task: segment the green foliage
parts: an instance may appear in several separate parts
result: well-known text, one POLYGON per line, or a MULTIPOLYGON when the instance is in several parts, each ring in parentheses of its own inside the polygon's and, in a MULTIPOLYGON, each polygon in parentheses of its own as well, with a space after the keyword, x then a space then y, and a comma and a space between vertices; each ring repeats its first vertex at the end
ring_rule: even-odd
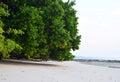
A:
POLYGON ((6 32, 8 34, 9 34, 13 33, 14 35, 21 34, 21 35, 25 33, 23 31, 19 29, 20 30, 14 29, 9 28, 6 32))
MULTIPOLYGON (((75 50, 79 49, 80 39, 82 37, 77 35, 78 31, 77 26, 78 22, 77 21, 76 12, 73 8, 74 2, 69 2, 71 1, 65 2, 64 2, 61 0, 0 0, 4 3, 8 5, 8 8, 6 5, 0 6, 1 7, 0 10, 3 12, 0 12, 3 20, 3 23, 0 19, 0 27, 5 27, 4 29, 0 28, 1 38, 3 41, 4 43, 4 41, 8 42, 3 44, 1 41, 1 45, 7 44, 6 49, 11 49, 7 51, 10 52, 10 57, 18 57, 22 56, 28 59, 34 58, 49 59, 60 60, 62 61, 67 60, 71 60, 75 57, 71 54, 71 49, 74 50, 75 50), (5 11, 6 9, 9 13, 9 14, 5 11), (17 50, 17 45, 20 48, 18 49, 17 50), (9 38, 8 40, 5 40, 6 39, 4 38, 9 38), (18 50, 21 49, 20 47, 20 45, 22 48, 22 50, 18 50), (5 16, 7 16, 8 17, 2 17, 5 16), (4 6, 4 10, 3 8, 4 6)), ((0 45, 1 49, 3 48, 0 45)))
POLYGON ((9 15, 6 11, 6 9, 9 7, 1 2, 0 3, 0 18, 3 16, 8 16, 9 15))
POLYGON ((9 58, 9 53, 13 51, 15 49, 23 49, 21 47, 12 40, 8 39, 5 38, 3 34, 4 33, 3 26, 4 28, 4 23, 2 21, 2 17, 4 16, 8 16, 8 14, 5 9, 7 8, 7 5, 6 5, 2 3, 0 3, 0 59, 7 58, 9 58))
POLYGON ((67 60, 71 60, 75 57, 70 53, 69 49, 55 49, 51 51, 51 58, 54 60, 64 61, 67 60))

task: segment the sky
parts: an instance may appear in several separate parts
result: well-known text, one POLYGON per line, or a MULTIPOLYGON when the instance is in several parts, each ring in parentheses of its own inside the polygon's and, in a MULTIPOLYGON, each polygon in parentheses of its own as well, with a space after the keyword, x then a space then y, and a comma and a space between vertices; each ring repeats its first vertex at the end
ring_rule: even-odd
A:
MULTIPOLYGON (((94 57, 102 58, 119 59, 120 61, 120 0, 76 0, 76 5, 74 7, 77 11, 77 15, 79 19, 78 18, 79 26, 78 24, 79 33, 77 34, 82 35, 81 43, 80 48, 80 49, 72 53, 77 56, 94 57)), ((68 0, 64 0, 66 1, 68 0)))

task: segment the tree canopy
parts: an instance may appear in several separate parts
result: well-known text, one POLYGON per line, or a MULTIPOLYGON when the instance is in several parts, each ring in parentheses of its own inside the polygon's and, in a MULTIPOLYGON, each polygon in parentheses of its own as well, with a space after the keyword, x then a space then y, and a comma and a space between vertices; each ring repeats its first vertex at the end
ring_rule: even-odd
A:
POLYGON ((9 13, 7 11, 8 6, 4 4, 1 2, 0 3, 0 59, 5 58, 9 58, 10 55, 8 54, 11 52, 15 49, 21 50, 23 48, 14 41, 5 37, 4 34, 5 33, 6 33, 3 28, 4 26, 3 19, 2 21, 3 17, 5 17, 9 15, 9 13))
POLYGON ((25 58, 29 59, 36 58, 48 60, 48 59, 59 60, 63 61, 66 60, 72 60, 74 57, 71 52, 71 50, 75 50, 79 49, 80 40, 81 36, 77 34, 79 33, 78 32, 77 23, 78 25, 76 14, 76 10, 72 7, 76 4, 72 1, 64 2, 61 0, 1 0, 0 5, 0 58, 25 58))

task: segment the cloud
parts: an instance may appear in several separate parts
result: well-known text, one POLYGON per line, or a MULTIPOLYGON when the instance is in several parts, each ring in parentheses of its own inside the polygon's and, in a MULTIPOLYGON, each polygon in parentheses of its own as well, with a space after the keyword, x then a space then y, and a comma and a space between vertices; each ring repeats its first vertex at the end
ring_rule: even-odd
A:
POLYGON ((120 18, 120 8, 116 8, 112 13, 112 16, 119 16, 120 18))
MULTIPOLYGON (((93 6, 89 7, 91 6, 89 5, 94 5, 95 3, 94 4, 90 2, 87 6, 85 3, 89 0, 85 0, 83 5, 82 0, 79 4, 79 0, 78 0, 77 7, 75 7, 77 10, 78 11, 77 16, 79 16, 79 26, 78 24, 79 30, 79 34, 83 35, 82 36, 82 41, 80 46, 80 50, 79 50, 73 53, 76 54, 78 54, 82 56, 86 56, 103 57, 115 57, 120 59, 120 55, 119 57, 120 51, 120 33, 120 2, 116 3, 114 2, 116 1, 110 2, 108 1, 110 0, 105 0, 107 2, 103 5, 98 5, 94 7, 93 6), (117 3, 117 7, 116 5, 117 3)), ((99 1, 102 3, 100 4, 104 3, 104 0, 103 1, 99 1)))

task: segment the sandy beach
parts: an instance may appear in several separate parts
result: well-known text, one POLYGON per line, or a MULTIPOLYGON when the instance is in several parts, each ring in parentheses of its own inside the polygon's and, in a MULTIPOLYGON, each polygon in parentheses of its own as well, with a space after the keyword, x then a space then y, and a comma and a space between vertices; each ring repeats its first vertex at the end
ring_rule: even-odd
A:
POLYGON ((24 61, 26 62, 0 62, 0 82, 120 82, 120 68, 113 68, 98 66, 93 65, 85 64, 78 62, 72 61, 58 62, 54 61, 42 62, 28 62, 24 61))

